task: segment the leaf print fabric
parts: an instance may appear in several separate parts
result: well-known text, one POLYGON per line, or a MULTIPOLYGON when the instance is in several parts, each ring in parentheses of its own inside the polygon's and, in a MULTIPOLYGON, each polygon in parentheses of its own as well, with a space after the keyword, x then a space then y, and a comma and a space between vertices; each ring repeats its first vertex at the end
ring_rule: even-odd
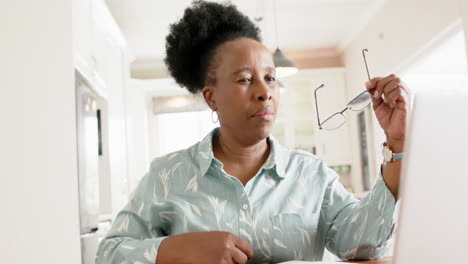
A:
POLYGON ((153 160, 149 171, 142 179, 124 209, 116 216, 110 231, 100 243, 95 263, 102 264, 138 263, 145 264, 155 264, 160 244, 168 237, 189 232, 228 231, 248 241, 254 249, 254 256, 248 263, 275 263, 293 260, 321 261, 325 247, 342 259, 363 259, 378 258, 385 254, 395 230, 395 201, 379 174, 372 190, 363 200, 357 200, 340 184, 338 175, 321 160, 310 153, 284 148, 272 137, 267 138, 271 145, 270 156, 255 176, 244 187, 236 177, 226 174, 221 162, 214 157, 212 149, 212 139, 220 133, 218 127, 198 143, 189 148, 153 160))

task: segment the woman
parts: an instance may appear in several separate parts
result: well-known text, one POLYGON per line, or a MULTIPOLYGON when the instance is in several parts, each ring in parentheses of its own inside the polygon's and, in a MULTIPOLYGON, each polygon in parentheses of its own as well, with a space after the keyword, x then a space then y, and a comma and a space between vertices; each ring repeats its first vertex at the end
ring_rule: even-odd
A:
MULTIPOLYGON (((214 130, 201 141, 189 148, 155 159, 148 173, 141 181, 129 203, 117 216, 110 231, 99 247, 97 263, 243 263, 275 263, 292 259, 321 260, 325 246, 342 259, 368 259, 382 256, 394 231, 393 216, 398 189, 400 161, 386 162, 370 195, 358 202, 338 181, 338 175, 315 156, 306 152, 287 149, 269 136, 276 116, 279 98, 279 90, 275 77, 275 69, 270 51, 260 43, 259 29, 232 5, 198 1, 185 11, 183 18, 171 27, 166 46, 167 50, 166 64, 176 81, 193 93, 202 93, 208 105, 219 118, 220 128, 214 130)), ((403 95, 406 89, 395 75, 384 78, 376 78, 365 84, 374 94, 373 106, 378 119, 387 136, 387 146, 395 152, 402 151, 407 105, 403 95)))

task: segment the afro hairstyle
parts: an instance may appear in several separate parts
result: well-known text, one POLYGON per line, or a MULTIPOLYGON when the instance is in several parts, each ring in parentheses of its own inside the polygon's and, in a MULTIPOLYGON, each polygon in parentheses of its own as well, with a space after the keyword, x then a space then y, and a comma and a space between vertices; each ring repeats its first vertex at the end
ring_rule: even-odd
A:
POLYGON ((179 85, 186 88, 193 94, 199 93, 203 88, 207 81, 210 64, 215 54, 216 48, 225 42, 240 37, 245 37, 261 42, 260 31, 258 27, 246 16, 239 11, 234 4, 226 3, 220 3, 200 1, 194 1, 192 6, 186 9, 182 18, 175 23, 170 25, 170 31, 166 39, 166 57, 164 60, 169 72, 179 85))

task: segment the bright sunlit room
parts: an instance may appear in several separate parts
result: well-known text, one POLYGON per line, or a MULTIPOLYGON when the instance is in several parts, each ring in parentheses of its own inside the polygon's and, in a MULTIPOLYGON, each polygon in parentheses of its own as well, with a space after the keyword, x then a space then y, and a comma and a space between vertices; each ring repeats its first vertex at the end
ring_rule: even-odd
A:
POLYGON ((3 208, 0 219, 0 263, 143 264, 186 264, 340 263, 401 264, 468 263, 468 168, 468 0, 121 0, 2 1, 0 12, 0 65, 2 82, 0 96, 0 195, 3 208))

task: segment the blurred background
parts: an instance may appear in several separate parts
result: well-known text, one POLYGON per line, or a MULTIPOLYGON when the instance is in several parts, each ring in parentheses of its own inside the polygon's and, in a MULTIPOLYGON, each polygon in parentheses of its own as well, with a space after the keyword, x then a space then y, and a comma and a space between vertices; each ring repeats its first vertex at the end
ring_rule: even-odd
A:
MULTIPOLYGON (((190 0, 157 1, 151 0, 45 0, 41 1, 5 1, 0 14, 1 33, 1 74, 4 81, 1 87, 1 153, 2 201, 8 201, 0 225, 6 239, 1 239, 0 248, 6 249, 11 241, 18 241, 16 249, 4 253, 9 262, 20 263, 39 258, 39 262, 55 263, 65 258, 72 263, 92 263, 98 241, 107 231, 114 216, 126 203, 130 194, 148 170, 151 159, 193 145, 218 125, 211 122, 211 112, 200 96, 191 95, 170 78, 163 62, 165 55, 165 40, 170 24, 181 18, 184 9, 190 5, 190 0), (24 250, 31 253, 21 255, 24 250)), ((322 84, 326 85, 318 94, 321 118, 342 110, 350 100, 363 91, 368 78, 361 51, 368 48, 367 59, 371 78, 395 73, 403 79, 414 94, 423 89, 442 89, 455 86, 468 90, 467 48, 465 44, 468 28, 468 3, 463 0, 231 0, 260 27, 265 45, 273 52, 278 48, 295 69, 279 79, 281 86, 280 109, 272 135, 287 147, 309 151, 317 155, 340 174, 343 185, 360 198, 370 190, 382 162, 381 145, 385 138, 370 107, 359 113, 348 112, 346 124, 334 131, 319 131, 313 91, 322 84)))

